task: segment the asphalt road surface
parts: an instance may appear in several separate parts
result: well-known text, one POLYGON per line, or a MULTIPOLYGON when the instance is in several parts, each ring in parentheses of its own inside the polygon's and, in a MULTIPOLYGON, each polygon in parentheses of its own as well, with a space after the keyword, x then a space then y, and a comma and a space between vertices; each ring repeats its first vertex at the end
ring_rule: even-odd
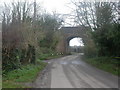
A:
POLYGON ((80 55, 69 55, 71 56, 66 56, 61 58, 47 61, 49 63, 45 70, 41 73, 40 74, 36 80, 36 81, 32 83, 32 86, 35 88, 118 88, 118 77, 113 75, 109 73, 96 68, 88 64, 81 60, 80 55))

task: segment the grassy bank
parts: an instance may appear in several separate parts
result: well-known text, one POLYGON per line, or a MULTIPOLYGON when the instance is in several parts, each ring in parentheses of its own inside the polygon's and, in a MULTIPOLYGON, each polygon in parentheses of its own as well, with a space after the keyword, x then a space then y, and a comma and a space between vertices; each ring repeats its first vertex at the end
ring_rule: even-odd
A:
POLYGON ((42 60, 47 60, 61 57, 64 55, 52 54, 41 54, 39 59, 37 60, 37 64, 35 65, 31 64, 24 66, 26 65, 22 66, 20 67, 22 68, 14 70, 9 72, 3 76, 3 82, 2 87, 5 88, 31 88, 33 87, 29 87, 23 86, 24 84, 25 83, 34 81, 40 71, 42 71, 47 64, 41 61, 42 60))
POLYGON ((46 63, 40 62, 38 63, 40 64, 35 65, 29 64, 31 65, 22 66, 21 69, 17 69, 13 71, 9 72, 5 75, 3 77, 3 82, 2 87, 5 88, 27 88, 27 87, 20 84, 21 83, 30 82, 34 81, 40 71, 42 71, 46 65, 46 63))
POLYGON ((120 67, 118 65, 119 61, 118 60, 111 57, 102 57, 88 58, 84 58, 83 56, 83 60, 92 65, 98 68, 111 73, 115 75, 120 76, 120 68, 119 70, 120 67))

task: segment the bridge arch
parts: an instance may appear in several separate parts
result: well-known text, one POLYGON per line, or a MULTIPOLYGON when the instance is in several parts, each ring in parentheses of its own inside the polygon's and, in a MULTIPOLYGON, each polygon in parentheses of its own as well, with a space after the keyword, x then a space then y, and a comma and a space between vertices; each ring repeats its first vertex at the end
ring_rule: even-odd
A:
MULTIPOLYGON (((61 34, 63 37, 64 38, 60 41, 62 46, 60 46, 60 44, 57 45, 63 49, 59 49, 61 50, 60 52, 67 53, 69 53, 69 41, 74 38, 77 37, 83 38, 82 39, 84 44, 86 44, 88 39, 87 32, 89 28, 87 27, 80 26, 78 27, 62 27, 60 30, 61 34), (61 43, 61 41, 62 41, 62 42, 61 43)), ((58 49, 58 53, 59 51, 58 49)))
POLYGON ((83 51, 84 47, 84 43, 81 37, 75 36, 77 37, 74 37, 70 38, 68 42, 69 42, 69 45, 67 46, 68 48, 68 52, 71 53, 85 53, 83 51))

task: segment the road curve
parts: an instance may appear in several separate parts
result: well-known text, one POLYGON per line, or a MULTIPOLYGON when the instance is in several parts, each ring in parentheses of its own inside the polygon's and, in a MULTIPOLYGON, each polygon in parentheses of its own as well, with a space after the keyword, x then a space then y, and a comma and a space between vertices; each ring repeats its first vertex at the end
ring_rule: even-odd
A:
POLYGON ((58 59, 50 60, 49 60, 48 64, 49 62, 49 71, 45 72, 48 74, 46 76, 44 73, 44 78, 42 75, 42 81, 39 80, 41 79, 38 79, 36 80, 37 86, 33 85, 36 87, 40 87, 41 86, 40 82, 47 82, 45 83, 47 84, 43 83, 45 84, 42 86, 49 88, 118 88, 118 77, 113 75, 109 73, 96 68, 86 63, 80 59, 80 55, 69 55, 71 56, 66 56, 58 59), (47 79, 43 79, 45 78, 47 77, 47 79), (48 82, 50 83, 47 83, 48 82), (47 85, 48 84, 50 85, 47 85))

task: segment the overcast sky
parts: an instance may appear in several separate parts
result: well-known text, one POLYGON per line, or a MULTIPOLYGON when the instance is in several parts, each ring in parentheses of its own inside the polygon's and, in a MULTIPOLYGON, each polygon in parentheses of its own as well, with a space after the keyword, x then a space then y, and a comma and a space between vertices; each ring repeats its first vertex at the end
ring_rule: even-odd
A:
MULTIPOLYGON (((67 7, 69 4, 71 0, 36 0, 37 3, 40 3, 41 6, 46 9, 46 11, 50 12, 55 11, 57 11, 59 13, 64 14, 72 12, 69 10, 71 9, 67 7)), ((9 3, 14 1, 15 2, 19 1, 17 0, 0 0, 0 2, 2 5, 5 1, 5 3, 9 3)), ((25 0, 31 2, 31 3, 35 0, 25 0)), ((26 1, 24 0, 18 0, 21 1, 26 1)))
MULTIPOLYGON (((67 26, 71 26, 68 24, 72 24, 73 26, 73 19, 69 19, 71 18, 67 15, 70 14, 74 13, 73 12, 73 9, 70 9, 75 7, 71 4, 70 5, 71 1, 72 0, 36 0, 36 2, 40 4, 42 8, 46 10, 47 12, 52 13, 54 11, 56 11, 56 13, 64 15, 63 19, 64 18, 65 18, 65 22, 70 23, 65 25, 67 26)), ((5 1, 5 3, 9 3, 14 1, 15 2, 19 1, 17 0, 0 0, 0 4, 3 4, 5 1)), ((25 0, 30 2, 31 2, 31 3, 35 1, 33 0, 25 0)), ((18 0, 21 1, 26 1, 24 0, 18 0)))
MULTIPOLYGON (((54 11, 55 11, 60 14, 64 14, 65 22, 70 24, 74 25, 73 20, 74 22, 74 19, 70 19, 72 18, 65 14, 70 14, 68 15, 73 14, 74 14, 73 9, 74 9, 76 8, 72 5, 74 4, 71 4, 71 1, 79 1, 77 0, 36 0, 37 3, 40 3, 41 7, 45 9, 47 12, 52 13, 54 11)), ((3 4, 5 1, 5 3, 9 3, 14 1, 15 2, 19 1, 17 0, 0 0, 0 4, 3 4)), ((120 1, 118 0, 95 0, 97 1, 120 1)), ((95 1, 93 0, 78 0, 81 1, 85 1, 83 2, 88 1, 86 2, 90 1, 88 2, 93 1, 95 1)), ((33 0, 25 0, 30 2, 31 2, 31 3, 35 1, 33 0)), ((67 24, 66 24, 66 26, 71 26, 67 24)), ((21 1, 26 1, 24 0, 18 0, 21 1)), ((1 6, 0 8, 1 10, 1 6)))

